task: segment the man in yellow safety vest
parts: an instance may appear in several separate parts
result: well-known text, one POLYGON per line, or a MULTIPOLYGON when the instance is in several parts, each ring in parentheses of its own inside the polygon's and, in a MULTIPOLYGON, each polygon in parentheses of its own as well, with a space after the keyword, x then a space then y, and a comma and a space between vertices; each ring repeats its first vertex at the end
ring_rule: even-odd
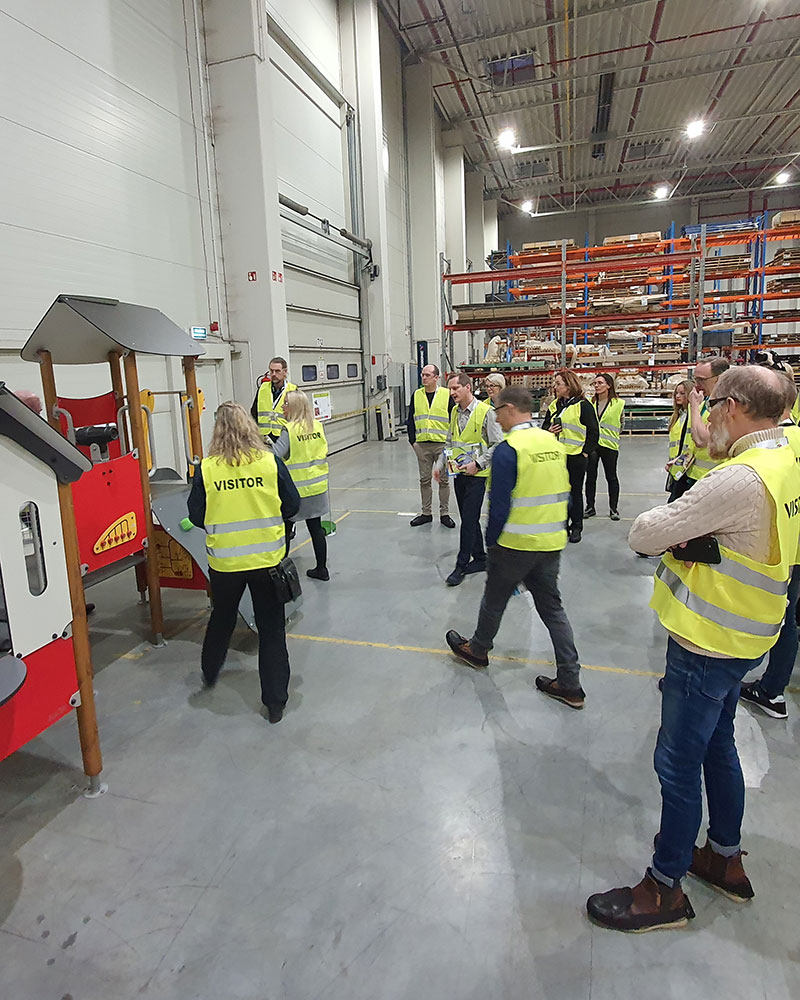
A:
POLYGON ((514 386, 503 389, 496 399, 494 413, 507 438, 494 449, 489 516, 487 530, 488 576, 474 636, 469 641, 453 629, 447 632, 446 641, 455 654, 474 668, 488 667, 488 656, 508 602, 518 584, 525 583, 538 613, 549 632, 555 655, 557 678, 536 677, 537 689, 575 709, 583 709, 585 696, 580 683, 580 667, 572 631, 557 588, 560 556, 567 542, 566 521, 570 487, 565 448, 553 435, 534 426, 532 419, 532 397, 526 389, 514 386))
POLYGON ((647 554, 665 553, 656 572, 651 605, 668 633, 660 726, 654 760, 662 791, 661 821, 651 865, 639 884, 592 895, 586 904, 590 917, 604 926, 629 932, 683 926, 695 915, 680 883, 687 871, 739 903, 755 895, 743 867, 740 844, 744 802, 744 780, 734 741, 734 719, 742 679, 777 641, 786 612, 788 580, 797 555, 800 518, 800 468, 778 422, 793 402, 793 388, 782 374, 756 366, 731 368, 719 377, 708 400, 709 420, 708 454, 718 465, 691 490, 672 503, 641 514, 630 531, 629 545, 647 554), (701 849, 694 846, 702 818, 701 773, 705 781, 709 815, 707 843, 701 849), (681 560, 686 545, 707 536, 719 551, 698 552, 693 563, 681 560))
MULTIPOLYGON (((422 385, 412 395, 407 422, 408 439, 415 453, 418 463, 422 510, 409 524, 414 527, 432 522, 432 473, 444 450, 450 419, 450 412, 455 404, 448 390, 438 386, 440 371, 436 365, 430 364, 423 367, 420 373, 422 385)), ((443 476, 438 484, 440 522, 445 528, 455 529, 455 523, 449 513, 450 482, 448 476, 443 476)))
POLYGON ((720 462, 711 457, 708 450, 708 444, 710 433, 708 400, 712 394, 718 379, 730 366, 726 358, 715 356, 703 360, 696 365, 694 371, 694 379, 695 385, 689 395, 690 413, 690 449, 691 461, 686 478, 693 484, 702 478, 720 462))
POLYGON ((251 414, 256 422, 262 435, 276 441, 286 423, 283 411, 286 392, 298 389, 297 385, 287 380, 288 368, 286 360, 281 357, 273 357, 269 363, 268 376, 263 379, 252 405, 251 414))

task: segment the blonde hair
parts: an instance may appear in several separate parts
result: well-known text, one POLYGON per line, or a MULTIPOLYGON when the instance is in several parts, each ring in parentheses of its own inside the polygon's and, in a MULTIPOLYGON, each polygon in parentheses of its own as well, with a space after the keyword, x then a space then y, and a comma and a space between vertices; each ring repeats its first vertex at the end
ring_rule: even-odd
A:
POLYGON ((554 378, 559 377, 563 380, 567 387, 570 399, 576 397, 581 399, 585 397, 584 389, 576 374, 572 370, 562 369, 555 373, 554 378))
POLYGON ((311 404, 306 394, 299 390, 291 390, 286 395, 284 405, 284 412, 287 422, 297 425, 302 428, 303 433, 312 433, 314 425, 314 419, 311 404))
POLYGON ((237 466, 251 463, 261 457, 261 453, 270 449, 262 437, 257 426, 246 409, 236 402, 227 401, 220 404, 216 412, 214 430, 208 451, 210 456, 219 458, 228 465, 237 466))
POLYGON ((673 391, 673 412, 668 427, 671 430, 682 414, 688 410, 688 396, 693 386, 693 382, 689 380, 682 380, 675 385, 673 391), (687 397, 687 402, 681 410, 676 400, 677 390, 683 386, 687 397))
POLYGON ((493 384, 498 386, 501 388, 505 388, 506 384, 506 378, 500 373, 492 373, 485 377, 485 384, 493 384))

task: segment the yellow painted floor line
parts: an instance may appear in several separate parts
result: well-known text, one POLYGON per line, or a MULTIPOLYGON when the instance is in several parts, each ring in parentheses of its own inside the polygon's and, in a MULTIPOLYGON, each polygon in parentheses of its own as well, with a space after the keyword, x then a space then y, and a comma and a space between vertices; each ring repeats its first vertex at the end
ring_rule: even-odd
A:
MULTIPOLYGON (((447 648, 436 648, 391 644, 361 640, 287 632, 287 638, 292 639, 324 643, 374 648, 394 651, 411 652, 452 657, 452 652, 447 648)), ((585 670, 658 678, 664 672, 646 671, 628 668, 585 664, 581 665, 585 670)), ((518 663, 541 666, 552 666, 554 661, 546 660, 498 656, 491 654, 491 661, 518 663)))
MULTIPOLYGON (((311 542, 310 536, 309 538, 297 545, 290 548, 290 555, 296 552, 303 547, 311 542)), ((353 512, 347 509, 340 517, 334 519, 334 523, 338 524, 353 512)))

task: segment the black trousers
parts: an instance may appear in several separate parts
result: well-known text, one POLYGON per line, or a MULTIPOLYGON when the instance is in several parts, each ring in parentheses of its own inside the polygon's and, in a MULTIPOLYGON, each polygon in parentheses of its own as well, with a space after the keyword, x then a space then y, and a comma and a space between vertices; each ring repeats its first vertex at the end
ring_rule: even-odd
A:
POLYGON ((567 456, 567 468, 570 484, 570 496, 568 504, 568 529, 582 530, 584 514, 583 499, 583 485, 587 467, 587 458, 581 453, 567 456))
POLYGON ((320 517, 306 519, 306 523, 311 539, 316 561, 316 569, 326 569, 327 551, 327 547, 326 536, 321 523, 320 517))
POLYGON ((619 454, 618 450, 598 446, 596 450, 589 455, 586 476, 586 507, 595 507, 597 477, 599 463, 602 462, 603 469, 608 487, 609 501, 609 507, 612 512, 618 510, 620 487, 617 471, 618 458, 619 454))
POLYGON ((285 633, 284 605, 278 600, 268 568, 238 572, 220 572, 210 568, 209 577, 213 606, 202 647, 201 666, 205 678, 211 685, 215 682, 223 666, 236 622, 239 603, 246 587, 250 590, 259 638, 259 652, 258 663, 261 686, 261 700, 264 705, 285 705, 288 699, 288 688, 290 669, 285 633))
POLYGON ((486 555, 480 523, 480 518, 485 492, 486 478, 460 474, 455 476, 454 487, 461 522, 460 533, 460 546, 456 565, 464 569, 472 558, 477 563, 486 563, 486 555))

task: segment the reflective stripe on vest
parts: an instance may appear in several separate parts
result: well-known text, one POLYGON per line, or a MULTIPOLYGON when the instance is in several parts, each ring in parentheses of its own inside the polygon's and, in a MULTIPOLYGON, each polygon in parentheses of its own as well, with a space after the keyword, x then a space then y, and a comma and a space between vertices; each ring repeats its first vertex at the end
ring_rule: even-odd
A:
POLYGON ((656 574, 651 605, 666 629, 701 648, 727 656, 748 659, 758 659, 772 647, 781 629, 786 609, 786 594, 792 564, 797 557, 800 520, 800 471, 792 450, 779 440, 760 443, 724 463, 744 465, 754 470, 761 479, 774 504, 780 559, 777 564, 760 563, 720 545, 722 560, 719 565, 696 563, 690 567, 670 554, 665 554, 656 574))
POLYGON ((559 551, 565 547, 567 540, 566 525, 568 500, 570 491, 565 449, 551 434, 538 428, 526 427, 519 429, 512 428, 505 441, 517 454, 517 477, 511 498, 511 510, 498 540, 499 544, 507 548, 528 551, 559 551))
MULTIPOLYGON (((702 478, 710 471, 718 466, 722 460, 714 460, 710 456, 707 448, 698 448, 694 443, 693 439, 690 439, 689 446, 689 452, 693 456, 694 460, 687 474, 688 478, 696 481, 702 478)), ((701 411, 701 416, 704 423, 708 426, 709 420, 709 411, 706 403, 704 401, 701 411)), ((691 426, 689 430, 689 436, 691 433, 691 426)))
POLYGON ((560 442, 565 448, 567 455, 576 455, 582 453, 585 445, 586 437, 586 427, 580 420, 581 402, 571 404, 563 409, 560 414, 556 415, 555 420, 561 424, 562 429, 558 437, 560 442))
MULTIPOLYGON (((450 415, 451 454, 456 459, 461 455, 470 454, 475 458, 485 453, 486 447, 483 438, 483 427, 491 406, 486 401, 478 401, 472 411, 463 431, 458 430, 458 419, 459 407, 455 405, 450 415)), ((484 478, 488 476, 489 469, 476 471, 475 476, 484 478)))
POLYGON ((616 398, 609 401, 605 409, 598 419, 599 429, 599 446, 617 451, 619 447, 624 400, 616 398))
MULTIPOLYGON (((679 457, 680 442, 684 427, 687 423, 688 419, 688 410, 680 415, 669 430, 669 460, 673 461, 679 457)), ((669 475, 676 480, 684 473, 685 465, 679 466, 671 466, 669 470, 669 475)), ((688 451, 690 444, 687 445, 687 439, 690 439, 690 429, 687 427, 684 439, 684 454, 688 456, 688 451)))
POLYGON ((314 419, 312 432, 305 432, 301 425, 294 423, 288 425, 288 432, 290 440, 290 451, 286 465, 301 497, 309 497, 323 494, 327 491, 329 468, 327 458, 327 443, 321 422, 314 419))
POLYGON ((230 465, 215 457, 203 459, 201 467, 206 496, 206 549, 210 568, 223 572, 235 572, 276 566, 281 560, 285 547, 285 530, 278 491, 277 463, 271 452, 262 452, 255 461, 236 466, 230 465))
POLYGON ((297 391, 297 385, 287 381, 277 399, 273 403, 272 394, 272 382, 267 378, 260 386, 257 398, 258 426, 261 433, 265 436, 273 435, 278 437, 286 423, 283 411, 283 405, 287 391, 297 391))
POLYGON ((442 387, 437 387, 432 403, 429 408, 427 392, 422 388, 418 388, 413 395, 414 411, 414 422, 416 434, 416 440, 421 443, 430 442, 444 443, 447 438, 448 427, 450 422, 449 413, 449 403, 450 395, 448 390, 442 387))

